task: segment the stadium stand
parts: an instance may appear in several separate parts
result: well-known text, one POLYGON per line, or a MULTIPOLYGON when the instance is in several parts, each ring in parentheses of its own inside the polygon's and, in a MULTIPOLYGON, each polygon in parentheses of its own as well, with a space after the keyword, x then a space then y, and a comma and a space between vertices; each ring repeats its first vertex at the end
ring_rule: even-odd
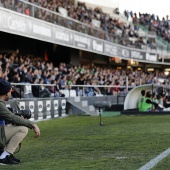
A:
POLYGON ((79 66, 73 66, 69 64, 64 63, 60 63, 58 67, 53 65, 50 61, 48 62, 44 62, 43 58, 35 57, 24 56, 20 55, 20 64, 16 63, 18 56, 15 52, 8 54, 0 54, 1 67, 0 72, 0 77, 9 81, 13 83, 22 83, 21 86, 18 85, 14 87, 15 92, 13 97, 22 97, 20 96, 31 98, 29 97, 56 97, 83 96, 81 95, 90 96, 113 95, 126 95, 127 91, 125 86, 128 86, 128 91, 135 87, 139 85, 146 84, 151 84, 153 83, 158 85, 165 84, 169 84, 170 80, 170 75, 166 75, 162 72, 147 72, 140 70, 131 70, 133 69, 126 70, 124 69, 120 70, 113 68, 97 66, 91 64, 79 66), (89 85, 105 85, 112 86, 114 87, 91 88, 87 88, 89 85), (33 85, 31 89, 30 83, 33 84, 40 84, 38 88, 35 91, 37 92, 39 89, 40 94, 34 93, 33 91, 33 85), (49 85, 53 84, 56 88, 51 91, 50 87, 45 87, 45 85, 49 85), (76 87, 73 85, 86 85, 87 87, 83 88, 76 87), (128 85, 127 82, 127 77, 128 79, 128 85), (57 95, 52 95, 54 93, 57 95), (22 95, 19 93, 22 92, 22 95), (47 94, 48 91, 48 96, 45 93, 47 94))
POLYGON ((142 49, 152 49, 169 50, 169 45, 168 45, 170 34, 168 30, 169 26, 169 21, 168 17, 164 18, 161 20, 157 17, 153 15, 147 14, 140 14, 139 12, 139 17, 137 17, 137 14, 131 11, 130 13, 125 10, 124 14, 127 18, 127 20, 120 20, 120 13, 116 11, 117 17, 115 14, 114 18, 109 14, 103 12, 102 9, 97 7, 93 9, 89 7, 84 3, 78 2, 76 7, 73 2, 68 0, 66 1, 58 0, 48 1, 29 0, 30 4, 26 1, 24 4, 22 1, 13 1, 1 0, 1 6, 8 9, 12 10, 49 22, 56 24, 87 34, 100 38, 104 40, 116 43, 130 47, 142 49), (131 18, 132 22, 128 22, 128 18, 131 18), (31 6, 32 3, 35 6, 31 6))
MULTIPOLYGON (((125 86, 129 86, 128 91, 132 88, 141 84, 148 84, 155 83, 159 84, 164 83, 164 84, 169 83, 169 75, 165 75, 162 71, 158 74, 151 72, 147 72, 136 70, 120 70, 109 67, 102 67, 90 64, 84 65, 74 66, 68 63, 61 62, 59 66, 53 66, 52 62, 48 61, 45 62, 42 58, 19 55, 16 51, 11 53, 0 54, 1 66, 1 77, 13 83, 34 83, 35 78, 39 84, 54 84, 56 88, 52 89, 48 87, 41 87, 42 93, 45 91, 49 91, 49 95, 55 97, 64 97, 82 95, 92 96, 94 95, 98 96, 103 95, 126 95, 127 92, 125 86), (88 85, 105 85, 116 86, 114 87, 96 88, 88 89, 76 87, 72 85, 88 85)), ((149 15, 141 14, 138 19, 136 14, 130 16, 133 22, 132 23, 126 22, 120 22, 116 19, 103 12, 100 8, 90 9, 83 3, 78 3, 76 7, 75 5, 69 1, 48 1, 41 1, 31 0, 29 5, 26 0, 24 6, 22 1, 13 1, 1 0, 0 6, 30 16, 49 22, 73 29, 83 33, 92 35, 108 41, 119 43, 126 46, 138 48, 145 48, 149 47, 154 49, 158 47, 156 43, 156 34, 167 41, 164 37, 167 30, 164 30, 164 28, 168 28, 166 20, 161 21, 149 15), (92 22, 94 19, 100 22, 100 27, 96 28, 92 28, 92 22), (164 33, 161 33, 160 27, 155 28, 158 23, 163 24, 164 33), (147 26, 154 21, 155 27, 147 26), (68 16, 62 16, 65 11, 68 16), (30 4, 36 5, 34 7, 30 4)), ((22 87, 15 86, 15 95, 12 97, 37 97, 37 94, 33 93, 33 86, 31 90, 29 86, 22 87)), ((38 97, 43 97, 38 94, 38 97)), ((166 36, 169 36, 168 32, 166 36)), ((38 90, 40 90, 39 86, 38 90)))

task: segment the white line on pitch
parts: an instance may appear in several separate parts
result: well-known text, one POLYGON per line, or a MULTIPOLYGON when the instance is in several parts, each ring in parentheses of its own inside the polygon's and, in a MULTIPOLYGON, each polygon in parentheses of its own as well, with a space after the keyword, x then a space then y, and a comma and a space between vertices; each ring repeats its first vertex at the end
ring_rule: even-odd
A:
POLYGON ((155 166, 157 164, 163 159, 169 155, 170 153, 170 148, 169 148, 163 152, 159 155, 153 159, 150 160, 150 161, 140 168, 137 170, 149 170, 155 166))

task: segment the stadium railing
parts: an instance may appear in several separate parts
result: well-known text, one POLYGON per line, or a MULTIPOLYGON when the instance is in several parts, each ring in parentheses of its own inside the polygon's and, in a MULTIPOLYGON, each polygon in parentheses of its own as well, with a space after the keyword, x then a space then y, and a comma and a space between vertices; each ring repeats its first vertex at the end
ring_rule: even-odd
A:
MULTIPOLYGON (((113 96, 117 98, 116 100, 117 102, 115 103, 119 104, 119 99, 125 101, 125 99, 127 95, 132 89, 138 87, 136 86, 128 86, 128 82, 127 80, 126 86, 112 85, 71 85, 66 89, 61 89, 60 92, 65 95, 64 96, 60 97, 53 94, 51 96, 47 97, 44 97, 47 99, 63 98, 78 97, 78 96, 83 97, 100 97, 113 96), (96 89, 96 92, 88 93, 88 96, 86 92, 87 88, 96 89), (109 91, 110 91, 114 89, 115 89, 114 93, 109 93, 109 91)), ((19 99, 40 99, 44 98, 40 96, 38 97, 34 97, 31 86, 46 86, 44 87, 57 86, 53 84, 37 84, 19 83, 11 83, 13 87, 17 86, 24 87, 24 92, 23 96, 20 94, 19 99)), ((145 85, 150 85, 150 87, 154 86, 155 87, 157 92, 161 90, 167 95, 170 96, 170 90, 169 92, 170 85, 168 84, 147 84, 145 85)), ((153 89, 154 88, 149 89, 152 91, 153 89)), ((21 87, 20 89, 20 93, 21 93, 21 87)), ((14 98, 15 100, 15 97, 11 97, 14 98)))
MULTIPOLYGON (((80 109, 77 109, 81 104, 84 109, 86 107, 84 103, 86 103, 89 107, 88 113, 90 114, 91 111, 93 112, 94 110, 90 110, 90 106, 92 106, 95 100, 96 101, 102 101, 106 100, 111 102, 114 107, 116 104, 116 108, 111 108, 114 109, 112 110, 117 109, 118 104, 119 106, 124 105, 124 103, 130 98, 127 98, 123 100, 121 99, 119 104, 119 100, 118 97, 112 95, 108 96, 99 96, 85 97, 81 96, 76 97, 74 92, 73 96, 61 98, 54 98, 56 97, 48 98, 28 98, 14 99, 10 100, 6 103, 8 107, 12 107, 18 109, 25 110, 29 109, 31 111, 32 115, 31 120, 35 121, 39 121, 45 119, 49 119, 53 118, 66 116, 68 114, 85 114, 81 112, 80 113, 80 109), (78 104, 76 105, 70 105, 70 103, 74 103, 73 102, 78 104), (70 97, 75 97, 73 98, 70 97)), ((125 87, 127 88, 133 88, 134 90, 130 91, 129 90, 127 97, 132 94, 131 98, 135 101, 131 102, 131 103, 136 106, 137 100, 140 95, 141 90, 144 89, 151 91, 151 92, 156 89, 157 93, 162 93, 165 89, 169 90, 170 85, 168 85, 146 84, 148 85, 140 86, 139 88, 137 87, 125 87), (136 89, 138 88, 138 92, 135 91, 135 94, 134 92, 135 88, 136 89)), ((24 85, 29 85, 26 83, 12 83, 13 87, 15 85, 19 85, 23 86, 24 85)), ((33 85, 40 85, 53 86, 55 85, 47 84, 29 84, 30 87, 33 85)), ((77 87, 81 88, 84 86, 85 89, 86 85, 79 86, 81 85, 74 85, 71 87, 77 87)), ((126 86, 102 86, 107 88, 112 87, 124 87, 126 86)), ((97 86, 95 87, 99 87, 102 85, 95 85, 92 87, 97 86)), ((28 92, 29 92, 30 88, 29 88, 27 88, 28 92)), ((98 116, 98 112, 96 112, 97 114, 98 116)), ((66 91, 69 92, 69 90, 66 91)), ((133 100, 128 100, 131 101, 133 100)))
MULTIPOLYGON (((60 92, 65 95, 62 97, 66 97, 87 96, 102 96, 113 95, 118 97, 125 97, 130 89, 134 88, 136 86, 127 86, 129 85, 124 86, 114 85, 116 86, 110 85, 68 85, 70 86, 66 89, 60 89, 60 92), (86 93, 86 88, 90 88, 94 90, 95 91, 91 91, 93 92, 88 94, 90 95, 85 95, 89 92, 86 93), (115 89, 114 94, 108 92, 112 89, 110 88, 115 89), (120 91, 117 89, 122 89, 122 91, 118 92, 120 91), (104 89, 106 90, 103 90, 104 89)), ((11 83, 13 87, 17 87, 15 86, 19 87, 17 92, 20 93, 18 97, 12 97, 15 98, 35 98, 32 92, 32 87, 30 86, 38 86, 38 87, 42 86, 46 87, 57 86, 53 84, 39 84, 21 83, 11 83)), ((52 92, 51 94, 51 98, 55 97, 54 93, 56 92, 55 90, 53 94, 52 92)), ((41 98, 40 94, 39 97, 40 98, 41 98)), ((15 88, 14 89, 15 92, 15 88)))

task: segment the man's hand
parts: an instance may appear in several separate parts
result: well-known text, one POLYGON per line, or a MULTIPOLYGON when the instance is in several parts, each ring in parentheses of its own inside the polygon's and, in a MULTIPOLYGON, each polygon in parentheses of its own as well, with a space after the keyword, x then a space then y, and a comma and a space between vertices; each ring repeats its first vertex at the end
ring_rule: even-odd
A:
POLYGON ((39 127, 35 124, 34 123, 33 127, 35 134, 35 138, 39 137, 40 135, 40 131, 39 127))

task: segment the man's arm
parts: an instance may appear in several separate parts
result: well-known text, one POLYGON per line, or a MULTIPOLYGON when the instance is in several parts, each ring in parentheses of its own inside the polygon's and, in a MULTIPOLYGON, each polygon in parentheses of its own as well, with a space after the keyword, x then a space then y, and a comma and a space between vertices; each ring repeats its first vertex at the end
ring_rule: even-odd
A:
POLYGON ((35 138, 39 137, 40 135, 40 131, 39 127, 35 124, 33 124, 33 129, 35 133, 35 138))
POLYGON ((25 119, 22 117, 18 116, 13 113, 8 109, 3 101, 0 101, 0 119, 10 122, 10 123, 22 126, 25 126, 31 129, 33 129, 36 134, 35 137, 41 136, 40 135, 40 130, 37 125, 33 122, 32 122, 29 120, 25 119))

